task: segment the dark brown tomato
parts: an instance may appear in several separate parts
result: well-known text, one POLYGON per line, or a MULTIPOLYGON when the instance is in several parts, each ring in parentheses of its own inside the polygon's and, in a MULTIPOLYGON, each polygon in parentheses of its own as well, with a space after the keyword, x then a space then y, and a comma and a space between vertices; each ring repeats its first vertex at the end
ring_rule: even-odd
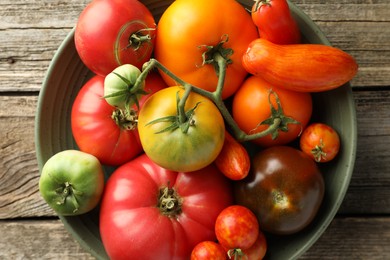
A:
POLYGON ((287 146, 275 146, 264 150, 255 155, 252 160, 252 168, 247 178, 241 181, 235 183, 235 195, 236 203, 247 207, 253 211, 257 217, 261 228, 270 233, 283 235, 296 233, 306 227, 315 217, 322 202, 324 194, 324 181, 317 165, 312 159, 302 152, 294 148, 287 146))

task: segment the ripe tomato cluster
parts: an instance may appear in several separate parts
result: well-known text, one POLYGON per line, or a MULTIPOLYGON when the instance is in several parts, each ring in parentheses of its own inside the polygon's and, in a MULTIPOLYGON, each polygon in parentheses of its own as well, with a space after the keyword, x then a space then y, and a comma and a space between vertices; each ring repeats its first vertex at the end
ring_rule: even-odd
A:
MULTIPOLYGON (((95 75, 85 83, 75 98, 71 113, 71 127, 74 139, 81 152, 96 157, 101 164, 114 167, 115 171, 107 178, 101 191, 99 224, 101 239, 111 259, 227 259, 262 259, 266 254, 268 234, 284 235, 299 232, 311 222, 320 208, 324 194, 325 185, 317 163, 330 161, 337 156, 341 140, 332 126, 311 122, 313 101, 310 93, 330 90, 343 85, 355 75, 358 66, 351 56, 337 48, 301 42, 300 32, 285 0, 256 0, 250 13, 235 0, 178 0, 169 5, 157 22, 143 2, 135 0, 92 0, 80 15, 75 31, 75 46, 81 60, 95 75)), ((61 186, 64 180, 70 185, 69 177, 53 178, 53 172, 44 177, 61 186)), ((80 191, 71 201, 88 204, 80 191)), ((75 166, 85 175, 92 171, 83 171, 83 161, 75 166)), ((58 194, 65 205, 68 200, 63 192, 58 194)), ((62 158, 62 165, 74 163, 67 158, 62 158)), ((92 180, 85 189, 90 189, 94 184, 92 180)), ((72 211, 69 215, 85 213, 72 211)), ((97 204, 95 195, 93 206, 97 204)))

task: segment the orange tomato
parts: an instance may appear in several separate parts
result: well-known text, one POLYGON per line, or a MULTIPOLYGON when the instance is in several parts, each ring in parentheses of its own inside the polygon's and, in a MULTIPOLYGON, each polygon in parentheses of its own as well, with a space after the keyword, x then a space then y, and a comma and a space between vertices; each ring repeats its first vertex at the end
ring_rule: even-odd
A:
MULTIPOLYGON (((227 70, 223 93, 223 98, 230 96, 237 90, 247 74, 242 65, 241 59, 248 46, 249 43, 258 37, 257 27, 252 22, 250 14, 236 0, 217 0, 213 1, 205 0, 177 0, 170 5, 163 14, 158 24, 155 51, 155 58, 165 66, 177 76, 188 83, 209 91, 214 91, 217 85, 218 77, 213 63, 208 63, 204 64, 202 55, 208 50, 208 46, 216 46, 225 40, 220 49, 214 47, 213 51, 217 51, 227 56, 230 61, 227 70), (231 55, 223 52, 230 48, 233 52, 231 55)), ((161 73, 168 85, 177 85, 167 74, 161 73)))
POLYGON ((338 153, 340 148, 340 139, 338 134, 335 129, 328 125, 323 123, 312 123, 305 129, 300 138, 300 149, 304 152, 317 162, 327 162, 334 159, 338 153))
POLYGON ((221 151, 215 161, 217 168, 227 177, 232 180, 239 180, 243 179, 248 175, 250 168, 250 158, 248 153, 244 146, 236 140, 226 130, 225 135, 225 140, 221 151))
POLYGON ((341 86, 351 80, 356 74, 358 69, 358 65, 353 57, 347 53, 337 48, 319 44, 301 44, 281 45, 272 43, 264 39, 255 39, 249 46, 247 51, 243 57, 243 64, 249 73, 261 77, 272 84, 279 87, 290 90, 306 92, 319 92, 333 89, 341 86))
MULTIPOLYGON (((280 101, 284 116, 292 119, 300 123, 282 123, 282 129, 278 129, 278 137, 274 140, 270 134, 252 141, 264 147, 286 144, 296 139, 309 122, 312 114, 312 98, 310 93, 290 91, 275 87, 259 77, 252 76, 247 79, 236 93, 233 100, 232 111, 233 117, 239 127, 248 134, 258 133, 267 129, 270 125, 261 125, 260 123, 271 117, 271 110, 269 101, 269 97, 273 107, 277 108, 276 100, 274 95, 269 96, 271 90, 276 93, 280 101)), ((287 122, 287 118, 283 119, 287 122)))

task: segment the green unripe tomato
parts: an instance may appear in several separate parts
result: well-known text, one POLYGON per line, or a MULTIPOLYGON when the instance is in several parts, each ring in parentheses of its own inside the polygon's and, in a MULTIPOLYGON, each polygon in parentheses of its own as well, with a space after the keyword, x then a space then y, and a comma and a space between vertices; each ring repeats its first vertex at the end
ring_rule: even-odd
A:
POLYGON ((105 77, 104 86, 104 96, 106 100, 110 105, 120 108, 128 108, 132 106, 137 103, 139 98, 143 94, 145 82, 141 82, 139 86, 135 87, 136 82, 141 73, 141 71, 136 67, 130 64, 125 64, 120 66, 115 69, 105 77))
POLYGON ((43 166, 39 182, 39 188, 41 195, 51 208, 59 215, 67 216, 84 214, 97 206, 101 198, 104 186, 104 174, 102 166, 97 158, 87 153, 76 150, 66 150, 53 155, 43 166))

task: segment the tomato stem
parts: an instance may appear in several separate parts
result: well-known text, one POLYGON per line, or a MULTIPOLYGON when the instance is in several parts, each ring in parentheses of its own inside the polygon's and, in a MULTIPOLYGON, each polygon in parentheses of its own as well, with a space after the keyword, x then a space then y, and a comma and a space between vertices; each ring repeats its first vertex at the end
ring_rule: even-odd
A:
MULTIPOLYGON (((150 61, 144 64, 142 73, 139 78, 145 79, 149 71, 156 67, 171 78, 185 89, 185 93, 178 103, 177 111, 179 119, 179 124, 183 124, 183 122, 188 122, 189 117, 187 112, 184 111, 185 104, 190 92, 192 91, 208 98, 215 103, 225 120, 236 140, 241 142, 248 141, 260 138, 270 134, 276 138, 278 135, 279 128, 283 131, 288 131, 287 124, 292 123, 298 123, 294 119, 284 116, 283 111, 276 93, 271 90, 270 95, 274 95, 277 103, 277 107, 275 110, 269 97, 269 103, 271 110, 273 116, 260 124, 264 124, 269 125, 267 129, 257 133, 247 134, 239 128, 225 104, 222 98, 222 93, 224 85, 227 66, 229 62, 223 55, 218 52, 214 52, 213 61, 216 61, 218 69, 218 84, 215 91, 211 92, 192 85, 184 81, 178 77, 158 61, 152 58, 150 61)), ((165 118, 160 120, 166 120, 165 118)))
POLYGON ((169 187, 169 182, 166 187, 161 188, 159 192, 158 203, 158 209, 159 207, 161 213, 167 216, 173 217, 176 216, 181 213, 181 210, 182 200, 178 194, 177 193, 175 189, 169 187))
POLYGON ((184 107, 185 109, 185 104, 187 99, 191 92, 192 87, 191 86, 187 86, 183 95, 180 99, 178 103, 177 107, 179 119, 180 126, 181 125, 185 124, 188 120, 186 113, 184 107))
POLYGON ((113 111, 111 117, 115 122, 121 129, 129 130, 133 130, 136 129, 137 125, 137 115, 136 111, 132 109, 128 109, 124 110, 118 108, 113 111))
POLYGON ((254 6, 253 11, 256 12, 264 5, 271 6, 271 0, 254 0, 255 4, 254 2, 254 6))
POLYGON ((322 158, 323 159, 326 159, 327 153, 323 151, 324 145, 322 137, 320 140, 320 144, 315 146, 316 147, 312 149, 311 152, 313 155, 316 162, 320 162, 322 158))
POLYGON ((228 250, 227 254, 228 254, 229 259, 231 259, 233 257, 234 260, 242 259, 245 255, 243 251, 239 248, 236 248, 228 250))
POLYGON ((143 43, 146 43, 151 44, 152 36, 151 38, 150 34, 144 34, 144 32, 147 32, 155 30, 155 28, 144 28, 146 29, 141 29, 133 33, 129 38, 129 43, 127 47, 131 47, 135 50, 137 50, 141 47, 143 43))

